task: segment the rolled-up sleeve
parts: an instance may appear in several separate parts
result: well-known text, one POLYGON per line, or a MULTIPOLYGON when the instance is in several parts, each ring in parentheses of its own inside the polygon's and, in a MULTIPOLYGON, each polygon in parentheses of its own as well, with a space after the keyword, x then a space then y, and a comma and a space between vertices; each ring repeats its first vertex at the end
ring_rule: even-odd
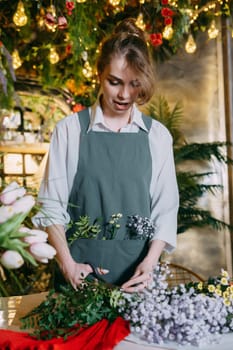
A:
POLYGON ((152 176, 150 188, 151 202, 151 218, 156 227, 153 239, 158 239, 166 242, 165 251, 170 252, 176 248, 177 234, 177 217, 179 205, 179 197, 173 153, 173 145, 172 138, 168 130, 163 125, 156 121, 153 121, 151 129, 149 133, 149 139, 152 161, 152 176))
POLYGON ((78 118, 73 115, 62 119, 55 127, 51 140, 47 162, 44 175, 40 187, 38 197, 38 201, 41 205, 41 209, 32 219, 33 224, 38 227, 46 227, 55 224, 60 224, 65 226, 69 223, 70 219, 67 209, 70 191, 77 168, 79 148, 79 141, 80 127, 78 122, 78 118), (77 146, 75 150, 75 145, 77 146))

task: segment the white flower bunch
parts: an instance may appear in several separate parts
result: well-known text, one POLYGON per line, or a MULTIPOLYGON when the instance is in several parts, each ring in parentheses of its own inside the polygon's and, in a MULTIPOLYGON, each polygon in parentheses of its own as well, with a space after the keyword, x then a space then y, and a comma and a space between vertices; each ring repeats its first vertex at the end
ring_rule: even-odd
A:
POLYGON ((134 239, 142 240, 149 239, 153 238, 154 234, 155 234, 156 228, 155 224, 148 218, 146 217, 142 217, 138 215, 130 215, 132 216, 128 216, 128 218, 127 225, 129 238, 134 239))
POLYGON ((36 261, 46 263, 55 256, 56 252, 54 248, 46 242, 48 237, 46 232, 34 229, 30 229, 22 225, 23 222, 35 204, 35 198, 31 195, 27 195, 25 187, 20 187, 17 182, 11 182, 0 194, 0 264, 7 269, 16 269, 21 267, 25 260, 36 266, 37 265, 36 261))
POLYGON ((123 315, 124 318, 130 321, 132 333, 137 335, 138 337, 151 343, 163 344, 170 341, 174 341, 182 345, 188 344, 196 346, 217 342, 221 333, 226 333, 233 330, 233 297, 230 303, 226 304, 221 296, 214 294, 212 296, 202 293, 196 292, 195 288, 182 285, 169 288, 166 279, 169 273, 168 267, 163 265, 158 265, 154 272, 154 279, 152 285, 142 293, 134 295, 125 295, 125 302, 119 306, 119 310, 123 315))

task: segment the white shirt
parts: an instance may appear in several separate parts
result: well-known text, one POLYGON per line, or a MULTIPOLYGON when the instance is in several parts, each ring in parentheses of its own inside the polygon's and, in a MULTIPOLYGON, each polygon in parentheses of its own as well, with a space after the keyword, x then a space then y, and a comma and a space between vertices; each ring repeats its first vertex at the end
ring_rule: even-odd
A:
MULTIPOLYGON (((144 123, 141 112, 133 105, 130 121, 120 132, 137 132, 141 128, 148 132, 149 144, 152 160, 152 176, 150 185, 151 207, 151 220, 156 224, 156 231, 153 239, 158 239, 166 242, 165 250, 169 252, 173 250, 176 246, 177 228, 177 214, 179 203, 179 199, 173 155, 173 151, 172 138, 169 132, 160 122, 153 120, 149 133, 144 123)), ((67 209, 67 205, 75 174, 76 174, 79 157, 80 125, 76 112, 66 117, 57 123, 52 136, 45 173, 41 185, 38 198, 43 205, 41 211, 34 216, 32 220, 35 226, 44 227, 54 224, 62 224, 64 227, 69 223, 70 219, 67 209)), ((107 132, 111 131, 105 122, 101 107, 98 103, 88 109, 91 117, 89 127, 87 132, 91 130, 101 132, 107 132)))

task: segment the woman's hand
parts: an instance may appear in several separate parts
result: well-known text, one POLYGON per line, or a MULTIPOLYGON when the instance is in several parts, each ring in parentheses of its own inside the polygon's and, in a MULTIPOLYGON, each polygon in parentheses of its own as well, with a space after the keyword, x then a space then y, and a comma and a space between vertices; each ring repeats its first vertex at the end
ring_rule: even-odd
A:
POLYGON ((69 263, 63 264, 59 264, 61 270, 66 280, 72 285, 74 289, 78 289, 77 288, 89 274, 93 272, 91 266, 88 264, 77 263, 72 259, 69 263))
POLYGON ((149 286, 152 281, 153 277, 153 265, 150 263, 145 259, 138 265, 133 276, 130 279, 130 280, 123 284, 121 287, 124 292, 128 292, 131 293, 135 292, 139 292, 143 290, 147 287, 149 286))
POLYGON ((133 276, 130 279, 130 280, 125 283, 121 287, 123 291, 131 293, 136 292, 142 291, 145 288, 152 282, 153 276, 153 271, 159 260, 159 258, 164 248, 166 243, 164 241, 158 240, 152 240, 150 243, 149 250, 147 255, 143 261, 138 265, 133 276))
MULTIPOLYGON (((93 271, 92 267, 88 264, 79 263, 75 262, 73 259, 68 263, 70 264, 61 265, 60 263, 60 267, 65 278, 73 287, 75 290, 80 285, 81 285, 83 281, 87 276, 93 272, 93 271)), ((97 270, 100 275, 104 275, 110 271, 101 268, 97 268, 97 270)))

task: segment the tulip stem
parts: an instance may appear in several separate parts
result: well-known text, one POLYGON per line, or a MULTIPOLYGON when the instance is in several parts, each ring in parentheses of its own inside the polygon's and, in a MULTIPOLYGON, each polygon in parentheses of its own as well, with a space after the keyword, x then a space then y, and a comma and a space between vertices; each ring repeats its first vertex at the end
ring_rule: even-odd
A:
POLYGON ((0 281, 0 292, 2 297, 9 297, 10 295, 5 287, 3 283, 5 282, 2 283, 2 281, 0 281))
POLYGON ((10 270, 9 273, 10 271, 10 275, 11 277, 15 282, 18 287, 21 294, 22 296, 24 293, 24 289, 18 278, 16 276, 13 271, 10 270))

